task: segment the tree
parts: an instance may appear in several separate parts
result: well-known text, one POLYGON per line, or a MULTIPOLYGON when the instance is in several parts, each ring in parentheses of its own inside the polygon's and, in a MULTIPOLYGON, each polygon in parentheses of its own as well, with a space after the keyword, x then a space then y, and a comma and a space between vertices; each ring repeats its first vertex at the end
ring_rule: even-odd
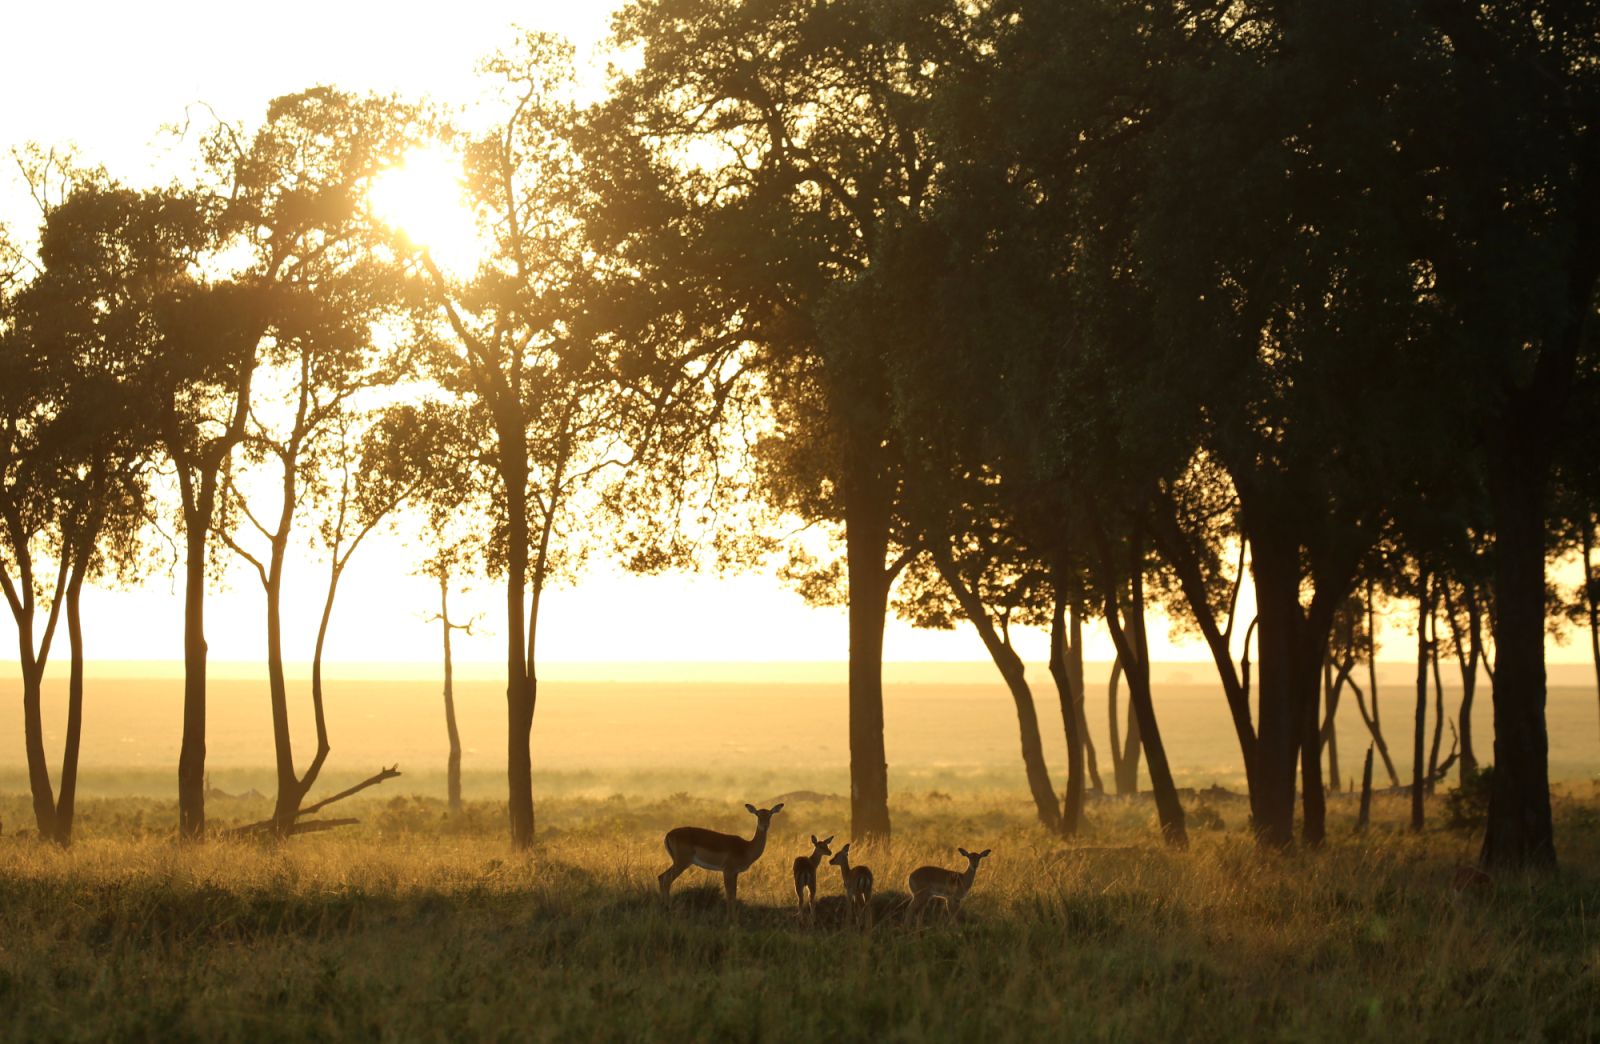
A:
MULTIPOLYGON (((23 687, 25 746, 38 833, 63 845, 71 843, 84 696, 85 643, 80 610, 84 581, 92 577, 126 573, 135 557, 146 510, 145 482, 153 439, 132 377, 150 340, 147 301, 186 279, 197 215, 191 201, 175 193, 142 194, 119 188, 92 172, 76 172, 64 200, 52 200, 40 181, 33 181, 44 217, 35 277, 20 289, 14 279, 0 280, 11 293, 0 299, 0 433, 0 548, 12 567, 0 572, 0 582, 17 628, 23 687), (56 630, 64 614, 69 643, 68 715, 58 797, 53 790, 43 744, 41 686, 56 630)), ((52 176, 55 159, 31 170, 40 179, 52 176)))
POLYGON ((1475 378, 1463 400, 1473 412, 1493 524, 1494 684, 1495 764, 1482 860, 1485 867, 1553 867, 1556 859, 1549 797, 1544 656, 1545 556, 1553 468, 1594 319, 1600 251, 1600 4, 1581 2, 1554 6, 1512 0, 1474 8, 1422 0, 1414 15, 1431 30, 1432 46, 1412 59, 1413 75, 1430 95, 1416 181, 1432 220, 1414 225, 1418 252, 1430 259, 1438 297, 1449 306, 1450 331, 1464 369, 1475 378))
POLYGON ((890 229, 921 220, 938 164, 925 131, 939 82, 976 58, 972 10, 944 0, 885 5, 858 0, 822 5, 796 0, 642 0, 617 15, 617 42, 640 48, 642 65, 616 83, 609 120, 648 163, 613 207, 613 225, 642 222, 646 233, 632 237, 637 257, 651 256, 650 271, 674 271, 674 284, 699 284, 725 317, 718 325, 752 348, 745 365, 771 402, 775 422, 759 449, 759 478, 768 501, 807 520, 843 529, 850 640, 849 699, 853 835, 886 839, 890 831, 881 680, 883 627, 891 587, 913 551, 902 538, 903 455, 894 437, 885 344, 859 331, 841 293, 864 274, 876 245, 890 229))
POLYGON ((571 46, 557 37, 529 32, 483 66, 500 90, 504 115, 495 129, 465 142, 466 192, 486 254, 473 272, 447 272, 422 244, 415 244, 416 312, 435 335, 429 370, 443 388, 460 396, 481 442, 469 449, 494 474, 490 566, 505 579, 506 614, 509 820, 515 847, 530 848, 534 835, 531 734, 537 694, 536 648, 542 596, 548 583, 575 567, 585 549, 570 524, 571 503, 603 473, 631 460, 638 449, 637 428, 629 428, 637 396, 618 377, 622 367, 600 303, 608 265, 590 249, 583 214, 594 204, 576 146, 579 114, 572 100, 571 46))

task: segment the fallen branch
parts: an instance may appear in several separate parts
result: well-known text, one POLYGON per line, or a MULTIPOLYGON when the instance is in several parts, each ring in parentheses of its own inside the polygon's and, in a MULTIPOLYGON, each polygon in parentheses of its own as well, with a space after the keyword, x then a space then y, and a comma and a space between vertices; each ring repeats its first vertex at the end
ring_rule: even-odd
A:
MULTIPOLYGON (((299 810, 296 814, 297 822, 289 828, 289 834, 311 832, 315 829, 329 829, 329 825, 311 824, 299 824, 298 819, 313 814, 330 805, 401 774, 397 765, 387 768, 347 789, 299 810), (307 830, 301 827, 313 828, 307 830)), ((232 838, 246 836, 273 828, 276 824, 275 817, 223 831, 222 837, 232 838)), ((342 826, 357 822, 356 819, 322 821, 333 826, 342 826)))
POLYGON ((351 796, 360 791, 401 775, 397 765, 384 768, 377 774, 349 788, 301 810, 298 815, 302 816, 312 814, 338 801, 351 796))

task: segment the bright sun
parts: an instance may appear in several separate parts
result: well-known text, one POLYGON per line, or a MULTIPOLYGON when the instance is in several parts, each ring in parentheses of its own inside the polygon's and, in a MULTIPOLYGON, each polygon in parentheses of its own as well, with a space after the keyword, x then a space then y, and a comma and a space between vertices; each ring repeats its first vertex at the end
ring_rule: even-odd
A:
POLYGON ((473 216, 465 200, 461 157, 445 147, 435 146, 411 151, 399 165, 377 175, 368 191, 373 213, 417 246, 428 251, 441 268, 458 273, 471 272, 482 256, 483 250, 475 232, 473 216))

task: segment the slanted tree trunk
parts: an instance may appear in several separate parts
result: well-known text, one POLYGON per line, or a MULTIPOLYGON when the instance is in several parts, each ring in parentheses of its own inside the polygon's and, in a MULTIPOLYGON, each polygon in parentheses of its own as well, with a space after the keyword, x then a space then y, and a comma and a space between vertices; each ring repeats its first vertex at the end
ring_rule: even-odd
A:
POLYGON ((1350 685, 1356 696, 1358 710, 1382 760, 1392 788, 1398 788, 1400 784, 1398 774, 1382 732, 1378 696, 1378 685, 1375 665, 1376 653, 1376 622, 1373 601, 1373 586, 1370 580, 1366 583, 1365 602, 1370 646, 1366 655, 1368 677, 1372 698, 1370 715, 1362 689, 1352 679, 1350 685))
POLYGON ((1067 598, 1058 573, 1052 618, 1049 667, 1056 685, 1060 701, 1068 754, 1067 784, 1060 821, 1060 833, 1067 838, 1077 835, 1081 823, 1085 789, 1085 747, 1082 726, 1082 703, 1081 672, 1075 679, 1069 661, 1068 646, 1081 637, 1080 613, 1075 606, 1071 612, 1072 626, 1069 639, 1067 598))
POLYGON ((1083 605, 1072 605, 1069 620, 1069 646, 1067 660, 1067 667, 1076 697, 1075 710, 1078 734, 1085 750, 1089 788, 1095 794, 1104 794, 1104 786, 1099 770, 1096 748, 1086 719, 1086 695, 1083 648, 1083 631, 1082 627, 1083 605))
POLYGON ((1472 721, 1471 717, 1475 699, 1478 668, 1485 661, 1482 637, 1483 623, 1481 607, 1476 590, 1469 590, 1467 594, 1470 653, 1463 684, 1463 695, 1460 714, 1461 769, 1462 781, 1478 772, 1478 764, 1473 746, 1472 721))
POLYGON ((1108 687, 1108 709, 1110 736, 1110 748, 1113 760, 1114 785, 1118 796, 1138 794, 1139 767, 1141 747, 1138 720, 1131 701, 1127 709, 1125 734, 1119 725, 1118 696, 1121 680, 1125 672, 1123 657, 1119 652, 1114 660, 1108 687))
POLYGON ((1411 825, 1413 830, 1420 831, 1424 828, 1424 780, 1425 776, 1424 745, 1426 713, 1427 708, 1429 647, 1426 624, 1431 606, 1431 577, 1424 567, 1419 574, 1419 602, 1417 624, 1417 662, 1416 695, 1413 748, 1413 766, 1411 792, 1411 825))
POLYGON ((1241 540, 1236 575, 1228 596, 1224 624, 1218 624, 1219 610, 1212 606, 1210 590, 1193 546, 1181 526, 1178 504, 1169 496, 1164 494, 1151 514, 1156 546, 1177 577, 1190 611, 1212 655, 1238 741, 1252 804, 1257 787, 1254 782, 1257 744, 1247 687, 1242 684, 1234 664, 1231 648, 1239 592, 1243 582, 1248 541, 1241 540))
POLYGON ((1338 760, 1336 724, 1336 713, 1347 670, 1342 670, 1337 680, 1333 676, 1331 659, 1325 659, 1323 667, 1325 714, 1320 730, 1321 743, 1327 751, 1328 761, 1327 790, 1337 793, 1342 789, 1338 760))
POLYGON ((1025 775, 1040 824, 1053 833, 1060 830, 1061 818, 1044 755, 1035 702, 1025 674, 1025 666, 1012 645, 1008 626, 996 627, 978 594, 961 575, 951 555, 947 540, 938 537, 928 540, 930 554, 946 586, 955 598, 963 613, 974 626, 1002 677, 1013 700, 1017 716, 1025 775))
POLYGON ((1459 713, 1460 762, 1459 779, 1462 785, 1477 772, 1477 763, 1472 747, 1472 733, 1471 718, 1476 688, 1478 668, 1482 655, 1481 617, 1476 589, 1470 582, 1463 586, 1463 602, 1468 616, 1464 635, 1459 625, 1453 595, 1449 586, 1445 589, 1446 611, 1462 681, 1462 695, 1459 713))
POLYGON ((75 802, 81 735, 85 673, 84 642, 81 621, 81 595, 86 563, 80 559, 80 565, 75 569, 66 593, 66 615, 69 643, 69 669, 67 721, 62 762, 60 790, 56 805, 55 825, 55 840, 64 847, 71 844, 75 815, 75 802))
POLYGON ((1100 563, 1105 602, 1105 616, 1120 658, 1125 661, 1129 685, 1129 699, 1138 723, 1140 740, 1148 767, 1164 840, 1173 847, 1184 847, 1187 843, 1184 813, 1177 796, 1155 715, 1151 693, 1143 582, 1145 560, 1139 526, 1135 524, 1126 549, 1129 602, 1124 625, 1115 560, 1109 540, 1096 523, 1094 532, 1100 563))

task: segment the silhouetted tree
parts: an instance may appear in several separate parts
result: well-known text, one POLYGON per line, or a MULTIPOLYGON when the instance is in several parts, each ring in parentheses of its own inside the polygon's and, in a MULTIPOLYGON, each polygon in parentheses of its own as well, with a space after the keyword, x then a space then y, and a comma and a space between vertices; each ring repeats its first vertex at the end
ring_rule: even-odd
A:
POLYGON ((579 115, 573 100, 572 47, 559 37, 528 32, 483 65, 499 93, 502 115, 494 128, 465 140, 466 193, 486 255, 473 272, 447 272, 423 246, 417 254, 418 313, 437 338, 430 369, 441 385, 461 397, 479 442, 469 455, 492 469, 490 567, 505 578, 506 609, 509 819, 512 843, 521 849, 532 845, 534 833, 531 732, 537 694, 536 650, 542 595, 551 580, 573 569, 585 550, 569 523, 573 500, 606 470, 635 459, 640 429, 627 427, 638 399, 634 386, 619 378, 623 368, 599 305, 610 267, 591 251, 583 216, 594 204, 576 148, 579 115))
POLYGON ((769 397, 776 425, 757 448, 759 487, 773 506, 843 530, 850 641, 849 660, 852 833, 886 839, 890 830, 881 682, 883 628, 890 590, 913 550, 902 542, 903 453, 895 437, 885 342, 855 323, 860 314, 841 294, 864 275, 876 245, 891 229, 922 220, 938 165, 925 132, 937 87, 950 71, 975 60, 971 10, 948 0, 920 0, 910 4, 649 0, 629 5, 617 18, 618 42, 641 52, 641 66, 614 84, 613 117, 631 139, 644 143, 651 165, 616 209, 658 231, 642 249, 680 253, 675 278, 708 287, 753 353, 744 361, 769 397))
POLYGON ((0 577, 17 629, 23 679, 24 739, 38 833, 65 845, 71 843, 84 698, 85 647, 80 608, 84 580, 129 573, 135 561, 146 513, 146 478, 154 441, 134 377, 150 342, 148 301, 186 279, 196 210, 190 201, 175 193, 143 194, 115 187, 95 172, 67 172, 60 200, 44 182, 63 171, 52 156, 35 153, 41 165, 26 165, 44 217, 34 278, 24 287, 2 280, 13 293, 0 298, 0 347, 5 373, 0 379, 0 518, 4 522, 0 545, 9 566, 0 577), (53 790, 43 744, 41 685, 57 626, 65 617, 70 653, 66 730, 58 797, 53 790))

